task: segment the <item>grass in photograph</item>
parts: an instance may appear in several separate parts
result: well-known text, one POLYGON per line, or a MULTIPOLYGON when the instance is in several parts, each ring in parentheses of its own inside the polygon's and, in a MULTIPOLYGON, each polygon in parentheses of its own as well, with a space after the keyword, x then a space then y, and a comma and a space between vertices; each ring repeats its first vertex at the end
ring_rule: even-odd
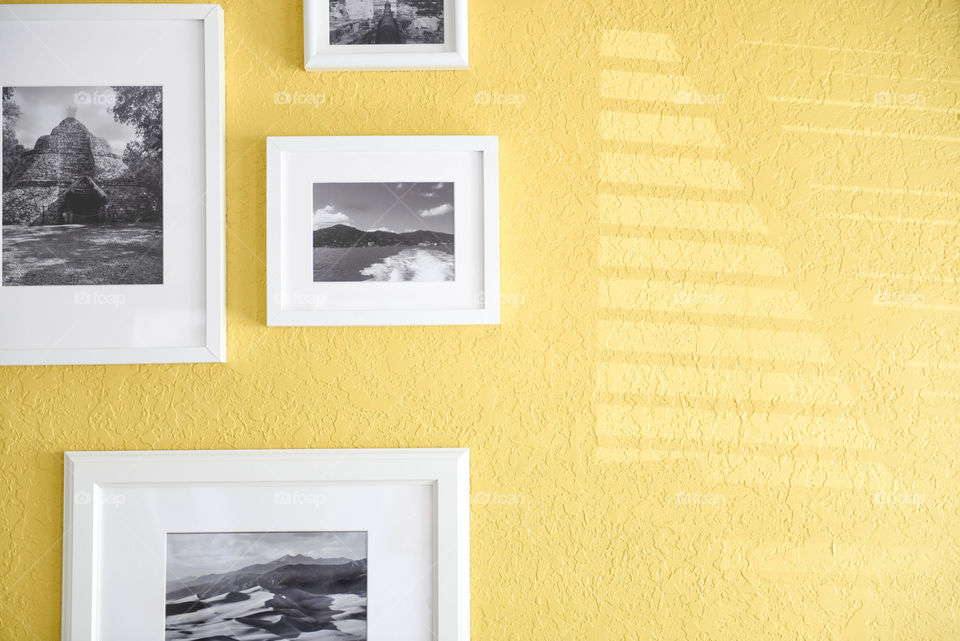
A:
POLYGON ((3 286, 102 285, 158 284, 163 283, 163 257, 162 222, 80 225, 32 226, 7 225, 2 228, 3 286))

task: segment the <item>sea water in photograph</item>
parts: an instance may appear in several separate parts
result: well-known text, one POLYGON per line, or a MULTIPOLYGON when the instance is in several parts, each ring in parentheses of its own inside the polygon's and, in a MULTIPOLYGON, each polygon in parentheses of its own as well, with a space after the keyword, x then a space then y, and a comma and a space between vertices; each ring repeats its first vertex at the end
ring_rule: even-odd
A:
POLYGON ((330 45, 429 44, 444 44, 444 0, 329 0, 330 45))
POLYGON ((367 532, 261 532, 257 533, 172 533, 167 535, 166 584, 166 641, 270 641, 284 639, 303 641, 366 641, 367 634, 367 532))
POLYGON ((116 86, 112 87, 2 87, 2 286, 108 285, 163 284, 162 121, 162 86, 116 86))
POLYGON ((408 281, 437 282, 454 280, 454 183, 379 183, 315 183, 313 189, 313 281, 318 282, 385 281, 408 281))

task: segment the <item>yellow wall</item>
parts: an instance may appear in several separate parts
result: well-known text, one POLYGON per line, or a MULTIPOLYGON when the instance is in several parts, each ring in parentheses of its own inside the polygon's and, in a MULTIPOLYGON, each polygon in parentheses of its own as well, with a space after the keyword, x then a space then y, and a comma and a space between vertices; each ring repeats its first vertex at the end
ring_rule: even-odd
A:
POLYGON ((301 3, 293 0, 226 0, 229 364, 218 366, 4 368, 0 379, 0 640, 59 639, 61 452, 76 449, 470 446, 473 466, 473 635, 476 640, 741 639, 927 640, 960 638, 960 523, 958 459, 960 425, 958 152, 960 148, 960 0, 886 1, 471 0, 472 70, 463 72, 306 74, 302 69, 301 3), (501 137, 503 324, 497 328, 271 329, 265 327, 265 135, 497 134, 501 137), (319 106, 275 104, 280 91, 318 97, 319 106))

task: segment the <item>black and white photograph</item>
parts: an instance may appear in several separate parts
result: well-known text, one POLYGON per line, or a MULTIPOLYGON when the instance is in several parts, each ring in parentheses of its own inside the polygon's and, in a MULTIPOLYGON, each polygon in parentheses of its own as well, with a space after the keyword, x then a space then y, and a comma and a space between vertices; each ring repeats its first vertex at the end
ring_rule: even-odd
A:
POLYGON ((120 285, 163 284, 163 89, 156 86, 67 87, 2 87, 2 286, 120 285))
POLYGON ((166 641, 271 641, 285 639, 301 641, 365 641, 367 637, 367 532, 171 533, 167 535, 166 579, 166 641))
POLYGON ((314 183, 313 188, 313 282, 409 281, 426 282, 454 281, 455 277, 454 208, 454 182, 423 183, 314 183))
POLYGON ((329 0, 330 45, 387 45, 410 44, 444 44, 444 0, 329 0))
POLYGON ((293 326, 333 326, 494 324, 499 322, 498 142, 493 136, 362 136, 358 137, 268 137, 267 234, 267 324, 293 326))

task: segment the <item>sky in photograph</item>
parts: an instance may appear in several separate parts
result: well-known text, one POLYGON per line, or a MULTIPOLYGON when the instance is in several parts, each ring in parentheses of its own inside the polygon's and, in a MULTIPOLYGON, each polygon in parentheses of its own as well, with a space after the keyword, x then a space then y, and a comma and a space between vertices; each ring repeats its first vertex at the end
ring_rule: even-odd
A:
POLYGON ((21 110, 21 116, 14 128, 18 139, 26 149, 32 149, 40 136, 47 135, 64 119, 75 111, 74 117, 82 123, 97 137, 105 139, 110 145, 114 153, 121 154, 127 143, 136 137, 136 132, 133 128, 115 121, 110 109, 116 93, 109 87, 82 87, 14 87, 14 100, 21 110))
POLYGON ((185 578, 207 574, 229 572, 246 566, 272 561, 284 556, 301 554, 319 559, 341 557, 353 560, 366 559, 367 532, 295 532, 288 533, 170 533, 167 538, 167 572, 168 580, 185 578))
POLYGON ((452 234, 454 230, 454 183, 315 183, 313 189, 313 230, 340 224, 348 225, 364 231, 384 230, 394 232, 425 230, 452 234))

